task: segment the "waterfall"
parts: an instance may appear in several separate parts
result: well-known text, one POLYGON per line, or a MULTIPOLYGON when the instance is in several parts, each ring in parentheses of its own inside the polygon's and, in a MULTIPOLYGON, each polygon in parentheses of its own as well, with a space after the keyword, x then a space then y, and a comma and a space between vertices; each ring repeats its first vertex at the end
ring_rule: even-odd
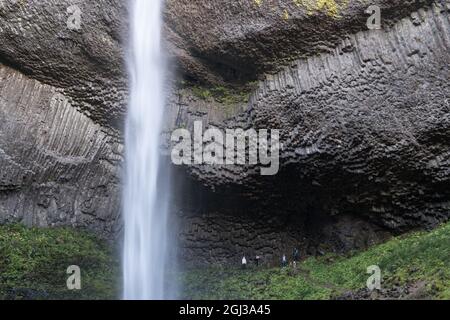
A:
POLYGON ((132 0, 130 20, 130 53, 128 62, 130 77, 130 99, 126 124, 125 142, 126 146, 126 163, 124 197, 123 201, 124 211, 124 251, 123 255, 124 299, 143 300, 157 300, 166 298, 165 281, 165 273, 167 250, 167 224, 168 208, 167 189, 169 177, 165 174, 166 170, 160 158, 160 135, 162 126, 165 96, 164 91, 165 60, 162 45, 162 14, 163 0, 132 0))

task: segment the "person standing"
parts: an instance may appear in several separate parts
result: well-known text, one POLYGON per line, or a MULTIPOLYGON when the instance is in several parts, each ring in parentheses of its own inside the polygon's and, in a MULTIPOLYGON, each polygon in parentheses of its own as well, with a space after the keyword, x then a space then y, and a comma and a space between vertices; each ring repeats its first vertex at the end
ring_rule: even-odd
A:
POLYGON ((300 258, 299 250, 296 248, 294 248, 293 253, 293 261, 297 263, 299 262, 300 258))
POLYGON ((258 267, 260 262, 261 257, 258 255, 256 255, 255 260, 257 268, 258 267))
POLYGON ((281 264, 283 268, 287 267, 288 266, 288 262, 285 254, 283 254, 282 258, 282 262, 281 264))
POLYGON ((246 269, 247 267, 247 260, 245 256, 245 254, 242 259, 242 269, 246 269))

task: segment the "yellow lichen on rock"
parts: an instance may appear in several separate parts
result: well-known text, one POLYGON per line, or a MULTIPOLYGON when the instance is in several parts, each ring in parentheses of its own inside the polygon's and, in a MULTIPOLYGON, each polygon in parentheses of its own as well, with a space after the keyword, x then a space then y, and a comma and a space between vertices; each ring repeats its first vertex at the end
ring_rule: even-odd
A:
POLYGON ((326 10, 329 15, 333 16, 337 16, 338 14, 338 7, 337 3, 333 0, 317 0, 317 7, 319 11, 322 10, 326 10))
POLYGON ((314 12, 323 11, 328 15, 333 17, 338 18, 342 9, 346 8, 348 6, 349 0, 340 0, 342 1, 334 0, 293 0, 294 4, 298 6, 302 6, 306 9, 308 14, 313 14, 314 12))
MULTIPOLYGON (((306 10, 307 14, 311 15, 317 12, 325 12, 328 16, 336 18, 340 18, 340 13, 343 9, 347 7, 349 3, 349 0, 291 0, 297 7, 302 7, 306 10)), ((252 0, 259 8, 262 5, 264 0, 252 0)), ((282 16, 285 20, 289 17, 289 13, 285 10, 282 16)))
POLYGON ((254 3, 259 6, 261 6, 261 5, 263 1, 264 0, 254 0, 254 3))

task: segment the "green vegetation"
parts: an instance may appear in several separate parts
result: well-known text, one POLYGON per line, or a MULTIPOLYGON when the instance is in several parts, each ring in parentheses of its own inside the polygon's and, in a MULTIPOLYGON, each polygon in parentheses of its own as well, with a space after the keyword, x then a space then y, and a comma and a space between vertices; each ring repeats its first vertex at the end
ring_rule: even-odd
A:
POLYGON ((89 233, 68 228, 45 229, 29 228, 18 225, 0 226, 0 299, 112 299, 117 298, 119 273, 119 265, 109 248, 89 233), (81 280, 82 290, 68 291, 66 283, 68 277, 67 268, 72 265, 78 265, 81 269, 81 280))
MULTIPOLYGON (((186 272, 181 275, 184 286, 183 297, 198 299, 330 299, 341 295, 346 292, 364 288, 368 277, 367 267, 377 265, 381 268, 383 279, 382 286, 387 289, 396 286, 402 286, 421 282, 425 283, 425 297, 435 299, 450 299, 450 222, 431 232, 419 232, 395 238, 383 244, 372 247, 366 251, 353 253, 347 256, 328 255, 318 258, 310 258, 301 263, 295 271, 291 268, 255 269, 244 270, 236 269, 219 269, 197 270, 186 272)), ((113 299, 118 298, 119 264, 109 248, 89 233, 68 228, 44 229, 28 228, 18 225, 0 226, 0 299, 113 299), (82 280, 82 291, 69 291, 66 286, 67 277, 66 271, 69 265, 80 265, 82 280)))
POLYGON ((191 85, 190 88, 195 96, 203 100, 214 100, 219 103, 226 105, 233 105, 242 103, 246 103, 249 101, 250 95, 251 90, 247 88, 241 91, 231 88, 221 86, 209 87, 204 87, 197 85, 191 85))
POLYGON ((450 299, 450 223, 428 233, 420 232, 396 238, 383 244, 372 247, 366 251, 352 254, 347 257, 332 255, 316 258, 310 258, 300 264, 296 271, 289 269, 262 269, 238 270, 222 269, 200 270, 186 272, 182 277, 184 284, 184 297, 198 299, 328 299, 337 297, 348 291, 356 291, 365 287, 368 278, 367 267, 377 265, 381 268, 383 280, 382 285, 386 289, 396 286, 402 286, 419 282, 425 282, 425 297, 432 299, 450 299))

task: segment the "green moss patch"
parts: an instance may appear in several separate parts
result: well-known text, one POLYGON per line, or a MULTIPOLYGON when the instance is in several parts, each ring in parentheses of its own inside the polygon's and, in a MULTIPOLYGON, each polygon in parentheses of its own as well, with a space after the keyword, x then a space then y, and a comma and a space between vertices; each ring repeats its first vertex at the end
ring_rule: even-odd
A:
POLYGON ((113 299, 118 297, 119 264, 106 244, 100 241, 87 232, 66 228, 45 229, 29 228, 19 225, 0 226, 0 299, 113 299), (66 272, 70 265, 80 266, 81 272, 81 290, 67 290, 67 280, 70 275, 66 272))
POLYGON ((228 105, 233 105, 245 103, 248 103, 250 96, 251 91, 254 89, 255 85, 254 83, 249 84, 241 90, 236 89, 222 86, 202 86, 190 83, 184 82, 184 87, 190 89, 193 95, 203 100, 213 100, 221 104, 228 105))

